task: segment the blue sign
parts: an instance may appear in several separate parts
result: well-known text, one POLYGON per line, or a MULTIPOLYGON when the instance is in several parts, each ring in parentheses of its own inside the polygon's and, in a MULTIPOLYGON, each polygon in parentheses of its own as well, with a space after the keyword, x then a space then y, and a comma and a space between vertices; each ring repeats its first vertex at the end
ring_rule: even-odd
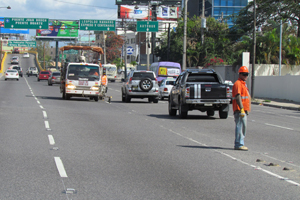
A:
POLYGON ((134 48, 130 46, 127 46, 127 55, 132 55, 134 51, 134 48))
POLYGON ((4 28, 4 18, 2 17, 0 17, 0 33, 3 34, 7 33, 16 34, 29 34, 29 29, 14 29, 4 28))

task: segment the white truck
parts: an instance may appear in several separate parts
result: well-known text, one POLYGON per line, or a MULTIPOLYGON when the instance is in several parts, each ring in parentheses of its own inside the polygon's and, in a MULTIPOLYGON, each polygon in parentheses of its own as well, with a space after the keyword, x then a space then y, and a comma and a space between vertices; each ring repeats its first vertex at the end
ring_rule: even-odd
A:
POLYGON ((117 66, 113 64, 104 64, 102 65, 103 69, 106 69, 106 75, 108 79, 108 81, 115 82, 117 78, 117 66))

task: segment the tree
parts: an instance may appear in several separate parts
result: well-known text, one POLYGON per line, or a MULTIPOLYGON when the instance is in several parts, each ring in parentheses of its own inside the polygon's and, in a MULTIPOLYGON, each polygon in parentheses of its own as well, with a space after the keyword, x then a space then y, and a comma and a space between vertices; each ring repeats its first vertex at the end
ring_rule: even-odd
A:
MULTIPOLYGON (((298 27, 297 32, 297 37, 300 37, 300 14, 299 9, 300 11, 300 5, 298 1, 294 0, 256 0, 256 27, 264 26, 268 20, 272 20, 278 23, 282 20, 284 22, 288 22, 298 27)), ((233 17, 232 21, 236 24, 232 27, 231 32, 236 35, 241 35, 253 32, 253 28, 254 20, 253 18, 254 2, 252 1, 244 8, 237 14, 233 14, 233 15, 229 17, 233 17)), ((238 39, 238 37, 235 38, 238 39)))
POLYGON ((117 35, 113 32, 109 31, 106 35, 107 35, 106 42, 106 58, 108 63, 113 62, 115 59, 120 57, 121 55, 121 51, 120 49, 122 48, 124 41, 123 42, 123 37, 119 35, 117 35))

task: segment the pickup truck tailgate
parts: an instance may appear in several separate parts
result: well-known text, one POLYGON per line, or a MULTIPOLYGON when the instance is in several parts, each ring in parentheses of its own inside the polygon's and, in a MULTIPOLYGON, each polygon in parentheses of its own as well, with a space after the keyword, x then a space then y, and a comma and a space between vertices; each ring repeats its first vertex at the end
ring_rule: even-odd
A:
POLYGON ((226 99, 227 97, 226 85, 220 84, 188 84, 187 87, 190 87, 190 99, 226 99))

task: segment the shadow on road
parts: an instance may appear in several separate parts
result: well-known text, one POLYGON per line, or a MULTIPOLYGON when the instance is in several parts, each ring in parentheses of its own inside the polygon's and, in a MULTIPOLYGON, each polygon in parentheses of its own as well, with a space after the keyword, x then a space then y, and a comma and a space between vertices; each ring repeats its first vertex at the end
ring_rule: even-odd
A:
POLYGON ((193 148, 198 149, 196 148, 203 149, 215 149, 230 150, 235 150, 232 148, 228 148, 220 147, 206 146, 197 146, 183 145, 176 145, 179 147, 189 148, 193 148))
POLYGON ((161 119, 167 119, 182 120, 200 120, 198 119, 205 120, 216 120, 216 118, 212 117, 205 116, 195 115, 188 115, 186 119, 182 119, 178 116, 170 116, 167 114, 159 114, 161 115, 155 114, 151 114, 147 116, 158 118, 161 119))

